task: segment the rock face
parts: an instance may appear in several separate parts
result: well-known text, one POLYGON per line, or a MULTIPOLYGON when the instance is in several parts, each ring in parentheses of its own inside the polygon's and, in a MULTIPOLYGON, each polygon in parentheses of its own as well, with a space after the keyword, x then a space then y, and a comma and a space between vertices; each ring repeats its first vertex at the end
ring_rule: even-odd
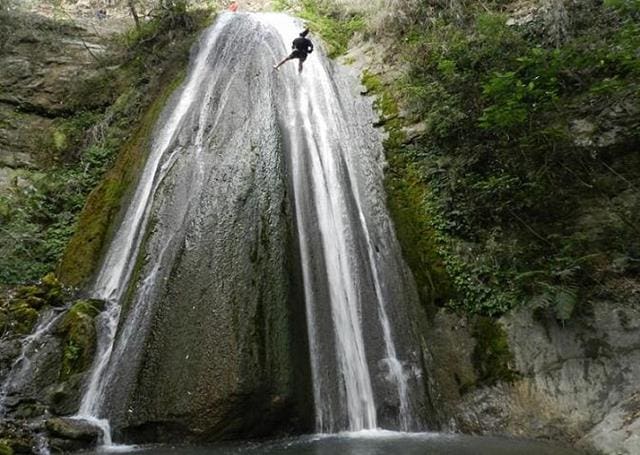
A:
POLYGON ((96 64, 96 56, 100 56, 104 50, 99 38, 79 28, 47 20, 39 16, 21 16, 1 19, 16 21, 12 36, 5 37, 0 55, 0 142, 0 193, 28 176, 30 172, 36 171, 51 158, 56 120, 66 116, 74 109, 68 98, 70 88, 93 75, 96 64))
POLYGON ((501 323, 506 332, 513 357, 513 369, 519 373, 516 380, 478 388, 464 386, 477 381, 477 373, 473 367, 473 339, 467 323, 443 314, 436 316, 436 332, 441 341, 436 341, 432 350, 436 365, 450 365, 439 371, 440 399, 454 405, 447 410, 450 426, 466 432, 502 434, 558 440, 610 454, 640 454, 640 402, 638 391, 640 380, 640 313, 637 306, 601 301, 589 304, 581 315, 562 326, 555 319, 542 316, 537 318, 525 310, 517 311, 503 318, 501 323))
POLYGON ((159 183, 151 210, 148 230, 121 321, 117 342, 105 377, 109 379, 102 411, 110 418, 115 437, 133 441, 197 440, 270 434, 274 428, 309 427, 306 414, 312 413, 311 398, 306 395, 309 370, 304 306, 290 252, 295 241, 292 231, 286 167, 273 97, 275 81, 267 69, 270 56, 260 50, 265 36, 248 32, 251 54, 239 62, 227 38, 212 41, 211 29, 201 39, 201 46, 214 46, 197 64, 207 82, 193 86, 187 80, 184 91, 175 97, 156 132, 155 147, 169 139, 168 151, 155 179, 159 183), (168 133, 175 112, 188 112, 175 133, 168 133), (188 109, 180 106, 189 99, 188 109))
POLYGON ((359 102, 354 78, 347 83, 323 58, 308 64, 302 80, 291 65, 276 74, 272 60, 283 48, 281 33, 296 35, 297 23, 279 16, 222 15, 214 27, 205 33, 186 82, 157 125, 147 163, 123 225, 118 229, 96 282, 96 292, 113 295, 125 287, 119 264, 137 262, 123 305, 116 343, 103 380, 107 387, 91 397, 92 415, 110 419, 115 438, 133 441, 207 440, 268 435, 281 429, 312 430, 309 417, 316 410, 316 422, 331 431, 376 427, 375 417, 384 428, 420 428, 423 406, 421 359, 413 347, 412 318, 406 306, 417 299, 391 231, 383 201, 380 136, 365 120, 372 116, 369 104, 359 102), (126 234, 145 206, 149 214, 137 259, 120 260, 129 249, 126 234), (315 408, 311 403, 310 373, 313 377, 315 408), (139 192, 150 187, 150 203, 139 192))
POLYGON ((5 455, 12 455, 15 453, 33 453, 33 450, 36 446, 35 436, 31 430, 21 423, 3 418, 0 422, 0 454, 5 455))

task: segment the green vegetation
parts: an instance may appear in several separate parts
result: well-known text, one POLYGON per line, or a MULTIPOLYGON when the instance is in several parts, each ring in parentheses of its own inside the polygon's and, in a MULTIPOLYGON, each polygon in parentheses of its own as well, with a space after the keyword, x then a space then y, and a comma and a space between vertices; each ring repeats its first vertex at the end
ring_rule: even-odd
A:
POLYGON ((397 102, 378 77, 365 70, 361 80, 368 92, 377 95, 376 106, 381 115, 381 120, 389 134, 385 142, 385 147, 390 165, 385 178, 385 186, 388 199, 387 203, 396 227, 396 233, 403 248, 404 257, 413 271, 421 300, 429 314, 433 314, 436 305, 441 304, 447 300, 450 291, 449 280, 442 261, 437 252, 434 241, 435 233, 429 218, 425 214, 423 207, 429 190, 419 169, 404 151, 403 144, 406 138, 401 129, 401 121, 398 117, 398 107, 397 102))
POLYGON ((66 284, 79 285, 89 276, 98 260, 110 226, 119 212, 120 204, 145 157, 147 137, 167 97, 182 79, 191 44, 209 16, 202 11, 186 12, 178 1, 175 8, 162 9, 162 14, 137 29, 115 39, 106 55, 101 57, 93 76, 75 81, 68 87, 64 109, 69 115, 55 119, 51 128, 40 133, 36 140, 42 156, 48 157, 42 171, 16 181, 10 192, 0 195, 0 283, 11 284, 33 281, 55 268, 64 254, 64 260, 59 270, 60 277, 66 284), (91 195, 84 211, 80 214, 91 191, 91 195))
POLYGON ((59 268, 59 274, 67 284, 77 286, 89 277, 97 264, 103 247, 108 239, 109 231, 113 221, 118 214, 123 198, 132 183, 137 177, 146 157, 146 152, 152 129, 168 97, 182 80, 185 73, 179 72, 171 83, 165 86, 143 116, 139 126, 131 138, 122 146, 115 163, 90 194, 80 215, 75 233, 69 242, 59 268))
POLYGON ((38 319, 40 310, 45 307, 50 306, 61 306, 64 302, 64 290, 62 286, 55 276, 51 273, 42 278, 37 285, 22 286, 18 287, 5 299, 0 298, 0 336, 7 334, 27 334, 31 332, 38 319))
POLYGON ((64 337, 63 357, 61 365, 60 379, 64 380, 68 378, 72 375, 83 371, 91 365, 96 344, 96 331, 94 321, 95 316, 102 310, 103 302, 98 300, 79 300, 70 308, 61 324, 60 329, 64 337))
POLYGON ((497 316, 521 303, 565 321, 592 295, 627 299, 640 263, 640 210, 638 141, 640 129, 640 15, 635 1, 557 3, 563 14, 540 9, 527 23, 508 22, 516 2, 496 1, 480 4, 470 2, 459 7, 418 5, 409 15, 405 27, 385 30, 387 38, 401 44, 392 51, 407 71, 404 79, 370 84, 371 75, 365 75, 365 84, 382 98, 383 123, 391 134, 387 144, 390 205, 408 261, 418 278, 441 264, 450 280, 433 286, 449 288, 447 306, 467 313, 497 316), (398 123, 389 122, 386 101, 391 94, 407 113, 398 123), (410 138, 401 135, 403 125, 420 126, 410 138))
POLYGON ((321 36, 327 45, 327 53, 330 58, 334 58, 345 53, 350 40, 355 33, 364 29, 365 22, 362 16, 358 14, 345 12, 330 0, 302 0, 298 1, 284 0, 275 0, 274 7, 278 10, 293 10, 297 16, 303 19, 311 31, 321 36))
POLYGON ((495 321, 487 317, 478 317, 474 326, 473 335, 476 340, 476 344, 473 353, 472 361, 478 375, 478 385, 492 385, 498 382, 503 381, 509 382, 514 380, 518 374, 510 367, 513 363, 513 356, 509 349, 507 337, 503 328, 495 321))

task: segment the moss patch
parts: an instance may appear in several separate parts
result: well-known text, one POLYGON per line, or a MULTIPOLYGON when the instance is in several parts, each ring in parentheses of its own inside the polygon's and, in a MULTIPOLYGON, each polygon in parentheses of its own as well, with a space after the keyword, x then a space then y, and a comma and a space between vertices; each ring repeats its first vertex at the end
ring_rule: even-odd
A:
POLYGON ((37 310, 29 306, 29 303, 23 301, 19 301, 9 306, 9 311, 10 319, 9 326, 14 333, 21 334, 27 334, 31 332, 38 319, 39 314, 37 310))
POLYGON ((12 455, 15 453, 14 452, 10 445, 4 440, 0 440, 0 455, 12 455))
POLYGON ((21 299, 29 300, 37 303, 30 305, 34 307, 39 304, 38 309, 44 305, 57 306, 64 304, 64 289, 55 274, 49 273, 43 277, 37 285, 33 286, 25 286, 19 287, 16 294, 16 298, 21 299))
POLYGON ((80 217, 75 233, 67 247, 58 271, 63 281, 72 286, 79 286, 93 273, 110 232, 110 227, 118 214, 125 195, 135 181, 145 161, 152 131, 164 105, 171 94, 184 78, 184 70, 173 76, 173 81, 163 88, 143 117, 137 130, 133 136, 123 147, 114 165, 102 181, 90 194, 80 217))
POLYGON ((58 306, 64 304, 64 289, 54 274, 48 274, 36 285, 21 286, 15 289, 10 297, 6 300, 0 300, 0 333, 27 334, 31 332, 38 319, 40 310, 46 306, 58 306))
POLYGON ((425 203, 427 188, 422 182, 417 171, 409 165, 405 167, 394 167, 389 170, 385 182, 388 198, 388 205, 405 258, 414 274, 422 302, 430 311, 434 306, 441 306, 449 294, 449 287, 448 278, 441 259, 438 254, 435 244, 435 234, 422 208, 425 203))
POLYGON ((405 143, 405 135, 402 130, 402 122, 398 117, 398 105, 378 76, 366 71, 362 75, 362 82, 368 92, 377 97, 375 105, 382 117, 381 122, 388 134, 384 147, 389 164, 385 176, 385 185, 388 206, 404 256, 415 277, 421 301, 429 314, 433 315, 436 305, 440 305, 446 300, 450 290, 449 280, 437 250, 435 235, 426 205, 428 199, 429 189, 419 168, 406 157, 411 153, 410 144, 405 143))
MULTIPOLYGON (((384 120, 395 119, 398 114, 398 106, 397 102, 382 82, 379 76, 376 75, 369 71, 365 70, 361 77, 361 82, 366 88, 368 93, 371 93, 376 95, 375 105, 382 116, 384 120)), ((390 129, 399 130, 399 122, 396 122, 390 129)))
POLYGON ((70 308, 61 324, 60 329, 64 336, 63 356, 60 373, 60 379, 65 380, 74 374, 84 371, 91 365, 96 344, 96 332, 94 319, 103 308, 104 302, 97 300, 79 300, 70 308))
POLYGON ((486 317, 478 317, 474 325, 473 336, 476 340, 476 345, 473 352, 472 361, 478 375, 478 385, 492 385, 498 382, 503 381, 510 382, 517 378, 517 373, 511 367, 514 361, 513 355, 510 351, 506 333, 497 321, 486 317))

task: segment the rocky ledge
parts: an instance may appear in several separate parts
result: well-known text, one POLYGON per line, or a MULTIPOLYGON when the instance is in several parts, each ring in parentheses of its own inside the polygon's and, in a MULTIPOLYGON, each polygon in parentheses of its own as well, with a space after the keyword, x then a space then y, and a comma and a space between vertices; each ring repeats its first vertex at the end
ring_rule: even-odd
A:
POLYGON ((640 453, 640 318, 639 305, 600 301, 585 304, 580 315, 563 324, 549 315, 523 309, 509 314, 500 320, 490 342, 482 338, 488 335, 478 332, 478 322, 464 320, 443 311, 436 315, 433 330, 428 339, 436 365, 448 365, 438 369, 434 375, 438 397, 445 403, 443 420, 449 428, 467 433, 507 435, 560 441, 595 453, 631 455, 640 453), (482 375, 489 368, 501 374, 482 375))

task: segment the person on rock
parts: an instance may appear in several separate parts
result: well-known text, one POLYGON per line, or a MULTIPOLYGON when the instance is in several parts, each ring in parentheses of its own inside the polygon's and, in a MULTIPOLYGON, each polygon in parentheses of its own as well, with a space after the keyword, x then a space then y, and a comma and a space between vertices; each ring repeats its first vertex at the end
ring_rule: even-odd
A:
POLYGON ((229 4, 228 9, 229 11, 234 13, 237 12, 238 8, 238 5, 236 1, 234 0, 229 4))
POLYGON ((299 36, 293 40, 292 46, 293 52, 274 67, 275 71, 282 65, 286 62, 293 59, 299 59, 298 71, 302 72, 304 62, 309 54, 313 52, 314 47, 312 42, 306 37, 309 32, 309 29, 306 29, 301 32, 299 36))

